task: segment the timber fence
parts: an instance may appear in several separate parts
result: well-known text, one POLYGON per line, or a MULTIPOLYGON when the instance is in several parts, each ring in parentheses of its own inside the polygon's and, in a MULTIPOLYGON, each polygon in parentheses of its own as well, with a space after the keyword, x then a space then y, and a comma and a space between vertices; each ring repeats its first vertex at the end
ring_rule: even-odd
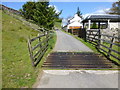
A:
POLYGON ((52 32, 48 31, 46 32, 43 33, 45 34, 41 34, 36 37, 32 38, 29 38, 28 41, 28 47, 30 58, 32 62, 32 65, 33 67, 37 66, 37 65, 40 61, 44 55, 48 48, 49 44, 49 41, 51 37, 52 39, 52 35, 50 33, 52 32))

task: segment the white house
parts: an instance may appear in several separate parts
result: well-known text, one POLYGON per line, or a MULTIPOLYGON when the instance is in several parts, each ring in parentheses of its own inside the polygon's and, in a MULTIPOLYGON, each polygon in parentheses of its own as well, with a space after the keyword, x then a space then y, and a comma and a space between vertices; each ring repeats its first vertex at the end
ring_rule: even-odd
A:
POLYGON ((82 21, 80 17, 76 14, 75 14, 73 18, 68 21, 67 29, 73 29, 82 28, 83 26, 81 22, 82 21))

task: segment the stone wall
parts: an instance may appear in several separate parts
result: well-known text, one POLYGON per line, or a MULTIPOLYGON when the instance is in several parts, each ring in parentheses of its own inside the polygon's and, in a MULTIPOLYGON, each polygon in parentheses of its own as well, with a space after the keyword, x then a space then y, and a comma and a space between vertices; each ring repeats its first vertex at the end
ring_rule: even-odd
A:
POLYGON ((0 10, 1 8, 4 12, 4 10, 8 12, 10 12, 16 14, 21 14, 21 12, 17 10, 10 8, 0 4, 0 10))
MULTIPOLYGON (((101 34, 110 35, 108 36, 113 36, 114 34, 115 37, 119 37, 120 29, 116 28, 117 29, 111 28, 113 29, 101 29, 101 34)), ((112 38, 104 36, 101 36, 101 38, 106 40, 109 41, 112 39, 112 38)), ((115 39, 114 42, 119 42, 119 40, 117 39, 115 39)))

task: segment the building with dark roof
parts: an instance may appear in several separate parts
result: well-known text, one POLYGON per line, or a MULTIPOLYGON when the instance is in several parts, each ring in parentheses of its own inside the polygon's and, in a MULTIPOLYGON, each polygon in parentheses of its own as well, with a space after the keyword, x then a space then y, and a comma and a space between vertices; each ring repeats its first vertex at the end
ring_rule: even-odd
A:
POLYGON ((107 26, 106 27, 111 29, 112 28, 119 28, 120 24, 119 26, 120 22, 120 15, 108 15, 104 14, 106 15, 90 15, 85 18, 82 22, 83 24, 83 26, 84 28, 87 22, 88 28, 89 30, 91 27, 91 23, 97 23, 98 27, 99 30, 101 28, 101 24, 102 26, 103 24, 107 26))

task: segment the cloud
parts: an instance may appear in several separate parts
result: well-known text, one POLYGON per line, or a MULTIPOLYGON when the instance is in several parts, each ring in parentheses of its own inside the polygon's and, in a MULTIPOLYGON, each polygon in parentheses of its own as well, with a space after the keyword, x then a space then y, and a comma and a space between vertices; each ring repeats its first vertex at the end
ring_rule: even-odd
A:
POLYGON ((49 5, 49 7, 54 7, 57 14, 58 13, 60 12, 56 6, 54 5, 49 5))
POLYGON ((107 9, 98 10, 92 14, 105 14, 107 13, 105 12, 110 10, 110 8, 105 8, 107 9))
POLYGON ((68 19, 64 19, 66 18, 62 19, 62 25, 64 26, 68 23, 68 19))
POLYGON ((69 20, 73 18, 73 16, 68 16, 70 17, 64 18, 62 20, 62 24, 63 26, 67 25, 69 20))
POLYGON ((84 14, 83 17, 84 18, 85 18, 89 15, 100 15, 105 14, 107 13, 105 12, 110 10, 110 8, 105 8, 107 9, 101 9, 91 13, 84 14))

